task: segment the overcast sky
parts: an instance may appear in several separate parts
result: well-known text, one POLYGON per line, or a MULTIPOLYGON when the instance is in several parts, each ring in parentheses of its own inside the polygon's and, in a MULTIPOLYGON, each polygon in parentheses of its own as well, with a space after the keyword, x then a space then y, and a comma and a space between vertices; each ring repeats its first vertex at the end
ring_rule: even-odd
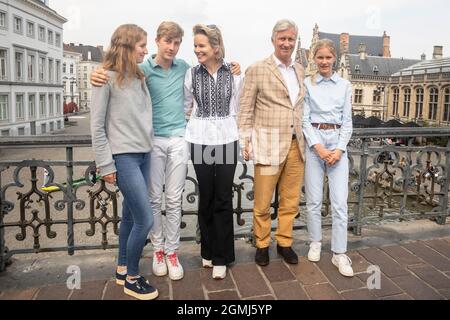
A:
POLYGON ((302 1, 296 0, 171 0, 154 1, 134 0, 119 1, 100 0, 50 0, 50 6, 70 21, 64 27, 64 43, 72 42, 93 45, 101 45, 108 46, 110 37, 117 26, 126 23, 135 23, 144 28, 149 34, 149 53, 155 53, 154 39, 157 27, 161 21, 170 20, 178 22, 185 29, 185 37, 179 56, 189 63, 196 62, 193 52, 192 27, 197 23, 215 24, 221 28, 226 48, 227 61, 239 61, 244 68, 256 61, 263 59, 274 51, 270 40, 272 28, 277 20, 287 18, 294 20, 299 26, 303 47, 309 48, 315 22, 322 32, 336 33, 347 32, 354 35, 370 35, 381 36, 385 30, 391 37, 391 50, 393 57, 401 57, 419 59, 422 53, 427 53, 427 58, 431 58, 434 45, 444 45, 444 56, 450 56, 450 3, 445 0, 372 0, 368 1, 348 0, 335 1, 319 0, 302 1))

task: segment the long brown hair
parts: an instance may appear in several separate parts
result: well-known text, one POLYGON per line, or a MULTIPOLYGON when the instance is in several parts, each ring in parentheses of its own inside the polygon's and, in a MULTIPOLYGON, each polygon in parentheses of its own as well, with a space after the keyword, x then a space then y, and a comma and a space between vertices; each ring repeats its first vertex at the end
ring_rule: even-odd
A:
MULTIPOLYGON (((337 58, 337 52, 336 47, 333 41, 329 39, 323 39, 318 41, 313 50, 313 58, 315 59, 317 54, 319 50, 320 50, 324 48, 330 49, 329 50, 336 60, 337 58)), ((317 69, 312 76, 312 84, 315 85, 316 83, 317 76, 319 72, 317 69)))
POLYGON ((127 81, 136 77, 144 82, 144 75, 137 63, 134 54, 136 44, 147 37, 147 32, 135 24, 125 24, 118 27, 112 36, 110 47, 105 57, 103 65, 104 69, 117 72, 118 74, 117 79, 117 83, 120 87, 127 81))

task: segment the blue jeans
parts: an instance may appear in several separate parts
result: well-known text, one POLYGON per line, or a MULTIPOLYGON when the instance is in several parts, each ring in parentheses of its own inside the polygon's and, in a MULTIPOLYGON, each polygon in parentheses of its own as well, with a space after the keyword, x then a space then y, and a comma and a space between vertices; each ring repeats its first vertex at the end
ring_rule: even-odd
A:
MULTIPOLYGON (((316 153, 312 148, 306 148, 306 160, 305 183, 307 205, 308 217, 308 229, 311 242, 322 242, 322 219, 321 210, 323 205, 324 177, 327 173, 330 193, 330 198, 332 210, 332 238, 331 243, 333 252, 337 254, 344 254, 347 252, 348 204, 349 162, 347 153, 344 153, 341 160, 332 167, 328 166, 316 153)), ((320 142, 329 150, 335 150, 338 144, 340 134, 339 130, 323 130, 315 129, 316 134, 320 142)))
POLYGON ((119 245, 119 266, 127 266, 129 276, 134 277, 139 275, 139 262, 149 233, 153 225, 153 215, 149 199, 148 193, 150 165, 150 153, 144 154, 127 154, 115 155, 114 158, 117 171, 117 184, 123 196, 123 206, 122 221, 120 226, 119 245))

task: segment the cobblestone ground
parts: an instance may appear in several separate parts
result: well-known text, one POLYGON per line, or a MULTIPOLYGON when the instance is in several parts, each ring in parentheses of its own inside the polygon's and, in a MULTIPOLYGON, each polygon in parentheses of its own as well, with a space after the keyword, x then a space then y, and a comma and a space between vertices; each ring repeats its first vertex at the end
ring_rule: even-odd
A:
MULTIPOLYGON (((140 267, 142 272, 160 291, 160 300, 340 300, 414 299, 423 300, 444 300, 450 298, 450 231, 449 224, 441 226, 431 221, 416 221, 366 227, 362 238, 349 234, 349 255, 352 260, 356 276, 350 279, 342 277, 331 263, 330 244, 331 230, 324 230, 324 244, 321 262, 314 264, 306 260, 308 239, 306 231, 295 231, 294 249, 302 257, 298 266, 289 266, 276 255, 275 244, 271 249, 271 264, 263 269, 254 264, 255 249, 244 240, 236 240, 236 262, 229 270, 227 278, 223 281, 216 281, 211 278, 211 271, 202 269, 198 245, 191 242, 182 242, 180 250, 180 259, 186 271, 185 279, 176 282, 170 281, 167 277, 157 278, 151 274, 152 256, 151 248, 146 248, 140 267), (368 290, 367 280, 372 274, 367 272, 371 266, 377 266, 381 272, 380 290, 368 290)), ((117 250, 108 251, 78 252, 73 256, 62 253, 14 256, 13 263, 0 277, 0 299, 39 300, 67 299, 102 300, 127 300, 122 288, 115 285, 114 278, 117 250), (74 266, 80 269, 81 275, 81 290, 68 290, 66 282, 71 275, 67 268, 74 266)))
MULTIPOLYGON (((271 265, 263 268, 256 266, 253 261, 254 250, 242 242, 236 242, 237 263, 229 269, 227 278, 221 282, 212 279, 210 270, 199 268, 201 261, 198 255, 198 247, 193 245, 183 244, 181 257, 187 273, 182 281, 173 282, 166 277, 158 278, 150 274, 146 277, 160 292, 159 300, 448 300, 450 296, 450 237, 429 240, 406 242, 399 245, 390 245, 378 247, 368 247, 351 251, 349 255, 353 261, 353 266, 357 276, 353 278, 343 278, 331 262, 331 254, 323 252, 321 263, 314 264, 302 257, 299 266, 289 266, 274 254, 275 248, 271 250, 271 265), (369 290, 366 282, 371 275, 366 272, 371 265, 377 265, 381 270, 381 289, 369 290)), ((90 268, 97 268, 97 274, 82 282, 80 290, 68 290, 64 280, 69 276, 62 277, 57 284, 25 287, 21 289, 7 290, 0 293, 0 300, 126 300, 131 299, 123 294, 123 288, 117 285, 109 275, 113 274, 113 253, 106 258, 88 257, 74 259, 71 263, 90 264, 90 268)), ((147 253, 141 266, 141 270, 151 270, 151 253, 147 253)), ((0 276, 0 281, 12 276, 20 279, 21 275, 9 271, 0 276)), ((306 254, 306 247, 302 246, 297 248, 301 254, 306 254)), ((29 273, 34 273, 30 268, 29 273)))

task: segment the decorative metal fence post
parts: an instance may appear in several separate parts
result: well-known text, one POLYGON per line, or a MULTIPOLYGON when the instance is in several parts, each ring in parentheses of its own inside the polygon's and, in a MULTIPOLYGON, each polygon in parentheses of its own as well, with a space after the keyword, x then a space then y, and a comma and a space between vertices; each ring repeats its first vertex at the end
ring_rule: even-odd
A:
POLYGON ((4 203, 3 192, 1 192, 2 180, 1 173, 0 175, 0 272, 2 272, 6 270, 7 256, 5 238, 5 230, 3 226, 4 222, 4 218, 5 212, 3 208, 4 207, 4 203))
POLYGON ((75 196, 73 190, 73 147, 66 147, 67 175, 67 187, 66 192, 64 198, 65 203, 66 201, 67 208, 67 212, 68 220, 67 224, 68 246, 68 255, 74 255, 75 251, 74 246, 75 248, 74 235, 74 206, 75 196))
POLYGON ((363 137, 362 142, 362 152, 360 162, 359 187, 357 192, 358 198, 358 204, 356 209, 356 213, 354 218, 355 226, 353 230, 354 234, 361 237, 362 231, 362 217, 365 211, 364 200, 365 192, 367 177, 367 165, 369 154, 369 139, 363 137))

